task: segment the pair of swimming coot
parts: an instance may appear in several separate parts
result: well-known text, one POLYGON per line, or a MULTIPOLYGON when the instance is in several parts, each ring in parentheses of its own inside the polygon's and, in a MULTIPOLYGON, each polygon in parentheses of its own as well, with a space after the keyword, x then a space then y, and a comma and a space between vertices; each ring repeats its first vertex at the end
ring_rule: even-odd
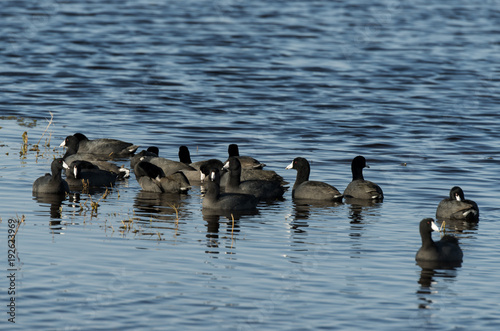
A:
MULTIPOLYGON (((418 263, 424 265, 432 262, 431 266, 437 267, 448 266, 458 266, 462 262, 463 256, 463 252, 456 237, 448 235, 443 236, 439 241, 433 241, 431 234, 434 231, 440 231, 432 218, 426 218, 421 221, 419 228, 422 242, 422 246, 418 251, 415 258, 418 263)), ((449 220, 454 221, 479 222, 479 210, 477 204, 471 200, 465 199, 463 191, 460 187, 455 186, 450 189, 449 198, 443 199, 439 204, 436 211, 436 218, 444 221, 449 220)))
POLYGON ((120 167, 113 163, 106 160, 116 157, 122 157, 129 156, 135 152, 137 146, 119 140, 103 138, 104 139, 89 140, 82 134, 78 133, 74 135, 66 137, 60 146, 68 149, 62 158, 68 166, 66 170, 66 179, 71 189, 75 190, 79 190, 85 187, 110 187, 114 185, 116 181, 129 176, 129 170, 124 167, 120 167))
POLYGON ((295 158, 290 165, 287 166, 286 169, 296 169, 297 173, 296 180, 292 189, 292 197, 296 199, 315 200, 320 200, 341 201, 343 197, 348 198, 379 201, 383 201, 383 192, 379 185, 364 179, 363 174, 363 168, 369 168, 366 163, 366 159, 362 156, 358 156, 353 159, 351 164, 352 180, 348 185, 342 194, 333 186, 324 182, 309 180, 310 170, 310 164, 305 158, 299 157, 295 158))
POLYGON ((200 169, 201 175, 201 181, 204 188, 204 196, 202 204, 203 208, 207 210, 220 210, 232 212, 255 210, 260 200, 274 200, 282 198, 285 189, 279 181, 272 181, 260 179, 241 180, 242 166, 245 162, 236 156, 231 156, 224 164, 221 170, 228 170, 228 177, 225 186, 224 193, 221 193, 221 173, 218 167, 214 167, 208 163, 201 165, 200 169))
POLYGON ((118 175, 107 171, 98 169, 95 165, 84 161, 76 161, 72 162, 70 167, 62 158, 56 158, 51 164, 51 173, 48 173, 36 179, 33 185, 32 190, 34 195, 49 194, 56 194, 63 195, 70 192, 70 189, 80 189, 86 185, 92 187, 113 186, 118 175), (62 179, 62 170, 66 168, 67 174, 67 180, 62 179))

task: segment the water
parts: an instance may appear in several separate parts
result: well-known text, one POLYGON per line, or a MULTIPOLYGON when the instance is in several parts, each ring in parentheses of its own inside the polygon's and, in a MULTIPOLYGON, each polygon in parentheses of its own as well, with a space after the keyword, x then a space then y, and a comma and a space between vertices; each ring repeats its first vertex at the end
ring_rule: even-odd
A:
POLYGON ((3 275, 9 276, 7 236, 10 219, 26 218, 16 235, 15 295, 8 294, 8 277, 1 277, 2 328, 67 330, 152 329, 276 330, 341 329, 499 329, 497 278, 500 258, 498 220, 499 126, 499 1, 459 1, 446 5, 422 0, 411 4, 395 1, 182 1, 48 2, 3 2, 1 11, 0 98, 0 222, 3 275), (365 170, 365 177, 380 184, 387 198, 379 205, 296 206, 287 191, 284 201, 259 205, 259 213, 235 221, 203 217, 199 187, 183 198, 143 194, 133 176, 118 185, 102 200, 103 192, 68 198, 60 204, 32 198, 31 183, 48 170, 51 158, 64 152, 57 147, 66 135, 80 131, 92 138, 113 137, 146 146, 158 145, 162 156, 175 159, 179 145, 188 145, 194 161, 214 157, 225 159, 229 143, 239 143, 242 154, 253 155, 293 183, 296 171, 284 169, 296 155, 308 158, 312 165, 311 179, 329 182, 342 191, 350 180, 350 160, 361 153, 372 167, 365 170), (481 218, 477 225, 450 224, 448 229, 459 237, 464 253, 464 265, 454 270, 422 270, 413 259, 420 245, 418 222, 425 217, 433 217, 438 203, 455 184, 480 206, 481 218), (38 142, 40 150, 20 155, 23 131, 28 133, 29 150, 38 142), (16 303, 15 324, 8 322, 7 305, 12 296, 16 303), (51 112, 55 118, 44 135, 51 112), (98 209, 92 213, 91 202, 98 201, 98 209))

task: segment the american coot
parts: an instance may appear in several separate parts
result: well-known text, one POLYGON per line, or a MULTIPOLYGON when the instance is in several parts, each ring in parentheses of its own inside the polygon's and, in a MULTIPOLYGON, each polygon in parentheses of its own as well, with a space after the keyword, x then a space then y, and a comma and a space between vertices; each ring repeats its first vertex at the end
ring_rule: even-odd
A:
POLYGON ((155 146, 151 146, 144 150, 140 151, 140 152, 135 154, 130 160, 130 169, 134 169, 136 164, 140 162, 142 157, 147 156, 154 157, 158 157, 159 155, 159 148, 155 146))
POLYGON ((37 178, 33 184, 33 194, 62 194, 69 193, 70 191, 68 184, 61 176, 62 170, 64 168, 69 168, 62 158, 58 158, 53 160, 51 164, 51 174, 48 173, 41 177, 37 178))
POLYGON ((280 198, 283 196, 285 190, 277 181, 254 180, 240 181, 242 171, 240 162, 238 158, 233 156, 228 159, 223 168, 229 171, 229 177, 225 187, 225 192, 230 193, 240 193, 251 194, 262 200, 272 200, 280 198))
POLYGON ((274 171, 273 170, 253 169, 242 169, 241 175, 241 179, 242 181, 253 180, 262 180, 276 182, 283 186, 288 184, 283 178, 283 177, 278 174, 274 171))
POLYGON ((217 165, 218 169, 221 169, 223 165, 222 161, 216 159, 212 159, 194 162, 194 164, 191 160, 190 152, 187 146, 183 145, 179 147, 178 155, 180 162, 190 167, 190 169, 181 170, 187 177, 191 184, 195 184, 200 185, 200 167, 204 164, 209 163, 215 165, 217 165))
MULTIPOLYGON (((190 152, 188 148, 188 147, 183 145, 179 147, 179 154, 178 152, 180 162, 190 166, 199 171, 201 166, 205 164, 210 164, 210 167, 216 167, 220 170, 223 166, 225 164, 221 161, 217 159, 211 159, 193 162, 191 160, 190 152)), ((200 176, 201 174, 202 173, 197 174, 200 176)))
MULTIPOLYGON (((80 143, 75 136, 67 136, 64 140, 60 145, 60 147, 66 147, 67 150, 63 157, 64 161, 69 165, 76 161, 84 161, 89 162, 98 167, 99 169, 109 171, 118 174, 120 178, 130 177, 130 170, 124 167, 120 167, 113 163, 106 161, 102 160, 100 156, 94 154, 86 153, 80 153, 80 143)), ((67 170, 66 173, 67 177, 71 176, 71 170, 67 170)))
POLYGON ((167 175, 164 172, 160 167, 146 161, 142 161, 135 165, 134 171, 137 180, 141 187, 144 191, 161 193, 165 192, 172 193, 186 193, 190 189, 190 185, 185 175, 181 172, 177 172, 167 175))
POLYGON ((130 143, 115 139, 103 138, 99 139, 89 140, 84 134, 80 133, 75 133, 74 136, 78 139, 79 143, 79 153, 87 153, 99 155, 102 157, 112 158, 123 157, 127 157, 131 156, 135 153, 139 146, 130 143))
POLYGON ((118 174, 108 171, 100 169, 96 166, 90 162, 84 161, 78 160, 80 161, 75 161, 69 166, 71 174, 69 176, 67 173, 67 181, 71 188, 76 189, 80 189, 86 187, 110 187, 114 186, 116 179, 124 174, 118 174))
POLYGON ((310 169, 309 163, 305 158, 297 157, 284 169, 296 169, 297 173, 296 180, 292 189, 292 198, 298 199, 317 200, 321 200, 338 201, 342 200, 342 195, 335 187, 324 182, 316 181, 309 181, 310 169))
POLYGON ((421 247, 416 254, 415 258, 417 262, 444 262, 442 263, 451 262, 462 262, 463 257, 463 253, 459 245, 456 237, 448 235, 443 236, 440 241, 434 242, 431 235, 431 231, 440 231, 432 218, 426 218, 421 221, 419 227, 422 243, 421 247))
MULTIPOLYGON (((279 183, 281 186, 288 184, 283 178, 274 171, 270 170, 263 170, 264 164, 251 157, 247 156, 239 156, 239 149, 237 144, 229 144, 228 151, 229 157, 237 157, 240 161, 242 170, 241 173, 241 181, 256 180, 274 181, 279 183)), ((225 186, 227 183, 228 176, 227 178, 222 177, 221 186, 225 186)))
POLYGON ((228 147, 228 157, 232 157, 233 156, 238 157, 239 161, 240 159, 241 167, 244 169, 261 169, 267 165, 262 163, 261 163, 254 158, 249 156, 240 156, 239 152, 239 148, 237 144, 230 144, 228 147))
MULTIPOLYGON (((258 180, 275 181, 282 185, 287 184, 282 177, 275 172, 270 170, 263 170, 260 168, 255 168, 251 167, 247 169, 242 167, 241 180, 258 180)), ((179 151, 179 161, 199 171, 202 165, 209 164, 208 168, 217 167, 220 171, 225 163, 217 159, 211 159, 200 161, 192 162, 189 150, 187 146, 180 146, 179 151)), ((221 177, 220 186, 225 187, 228 180, 227 172, 220 172, 221 177)), ((200 172, 197 173, 197 178, 192 178, 192 173, 185 173, 190 181, 191 182, 199 182, 200 172)), ((237 153, 237 146, 230 149, 233 153, 235 148, 237 153)), ((252 161, 249 161, 253 164, 256 164, 252 161)))
POLYGON ((345 190, 343 194, 345 198, 350 198, 366 200, 372 200, 383 201, 383 192, 381 188, 376 184, 370 181, 364 180, 362 170, 364 167, 369 168, 364 157, 362 156, 356 156, 352 161, 351 167, 352 173, 352 181, 348 185, 345 190))
POLYGON ((442 200, 439 204, 436 211, 436 218, 440 220, 446 219, 455 220, 463 220, 468 221, 475 222, 479 221, 479 210, 477 205, 474 201, 465 199, 464 194, 461 188, 455 185, 450 191, 450 197, 442 200))
POLYGON ((139 160, 149 162, 161 168, 167 176, 176 172, 181 171, 195 171, 196 169, 186 164, 181 162, 168 159, 163 157, 157 156, 144 156, 139 160))
POLYGON ((179 161, 188 165, 189 165, 192 163, 191 159, 190 152, 187 146, 183 145, 179 147, 178 157, 179 155, 179 161))
POLYGON ((205 192, 202 204, 203 209, 216 210, 223 212, 238 212, 255 210, 258 202, 258 199, 254 196, 250 194, 232 193, 220 193, 220 171, 216 168, 209 169, 207 165, 203 165, 201 168, 201 180, 205 192))

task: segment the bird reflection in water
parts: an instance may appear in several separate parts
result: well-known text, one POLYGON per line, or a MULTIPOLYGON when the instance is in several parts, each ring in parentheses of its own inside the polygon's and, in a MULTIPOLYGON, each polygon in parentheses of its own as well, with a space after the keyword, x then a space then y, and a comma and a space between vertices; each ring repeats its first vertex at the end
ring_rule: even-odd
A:
POLYGON ((54 234, 61 234, 65 227, 61 223, 61 217, 63 201, 66 201, 67 196, 63 194, 36 194, 33 199, 39 203, 41 207, 45 207, 48 203, 50 206, 49 211, 50 215, 49 226, 50 232, 54 234))
POLYGON ((54 194, 37 194, 39 195, 35 195, 33 199, 37 201, 41 206, 48 204, 50 204, 50 217, 53 219, 60 219, 61 217, 62 204, 66 199, 66 195, 54 194))
POLYGON ((341 206, 343 202, 335 201, 317 200, 299 199, 293 198, 293 215, 289 215, 291 220, 289 224, 290 229, 297 234, 301 234, 305 233, 309 225, 307 221, 310 217, 312 212, 316 209, 328 208, 341 206))
MULTIPOLYGON (((241 217, 249 213, 231 213, 228 215, 220 215, 220 213, 214 213, 203 209, 203 218, 206 223, 207 231, 206 236, 207 242, 206 240, 207 249, 205 253, 217 255, 221 253, 228 254, 234 254, 235 243, 240 231, 240 221, 241 217), (226 227, 223 234, 220 233, 221 223, 226 227), (229 244, 227 244, 227 239, 231 240, 229 244), (224 239, 224 243, 220 242, 224 239)), ((253 213, 257 215, 257 212, 253 213)))
POLYGON ((457 268, 461 268, 461 262, 449 262, 445 263, 441 262, 417 262, 421 269, 420 276, 418 280, 419 287, 416 292, 419 300, 418 309, 429 309, 434 302, 433 297, 440 298, 447 291, 449 291, 449 286, 442 286, 450 282, 443 282, 440 285, 439 278, 448 279, 452 279, 456 278, 457 272, 457 268))
POLYGON ((365 220, 366 216, 377 216, 381 203, 375 200, 360 199, 350 198, 346 198, 345 201, 349 206, 349 217, 351 226, 350 227, 349 237, 354 240, 351 246, 351 258, 361 258, 362 252, 362 241, 359 240, 362 236, 365 230, 365 226, 366 222, 365 220))
POLYGON ((349 214, 350 224, 364 224, 363 220, 365 216, 362 214, 369 214, 376 210, 380 207, 381 203, 373 200, 360 199, 350 198, 346 198, 345 200, 348 205, 350 209, 349 214))
POLYGON ((341 206, 343 202, 335 201, 314 200, 298 199, 293 199, 294 217, 295 220, 305 219, 309 219, 312 210, 317 209, 333 207, 341 206))
POLYGON ((159 233, 166 230, 175 230, 175 237, 183 233, 179 229, 179 225, 184 224, 183 220, 189 218, 190 211, 183 208, 185 201, 189 197, 183 194, 171 193, 164 193, 140 191, 138 192, 134 201, 134 221, 138 224, 142 224, 142 229, 152 229, 156 231, 140 231, 144 236, 150 236, 154 233, 159 233))

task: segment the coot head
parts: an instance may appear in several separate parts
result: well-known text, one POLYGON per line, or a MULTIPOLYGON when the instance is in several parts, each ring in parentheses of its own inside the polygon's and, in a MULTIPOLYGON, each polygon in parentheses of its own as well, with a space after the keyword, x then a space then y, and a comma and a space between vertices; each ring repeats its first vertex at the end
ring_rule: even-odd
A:
POLYGON ((464 194, 463 190, 459 187, 457 186, 455 186, 451 188, 450 193, 450 199, 453 200, 461 201, 465 200, 464 194))

